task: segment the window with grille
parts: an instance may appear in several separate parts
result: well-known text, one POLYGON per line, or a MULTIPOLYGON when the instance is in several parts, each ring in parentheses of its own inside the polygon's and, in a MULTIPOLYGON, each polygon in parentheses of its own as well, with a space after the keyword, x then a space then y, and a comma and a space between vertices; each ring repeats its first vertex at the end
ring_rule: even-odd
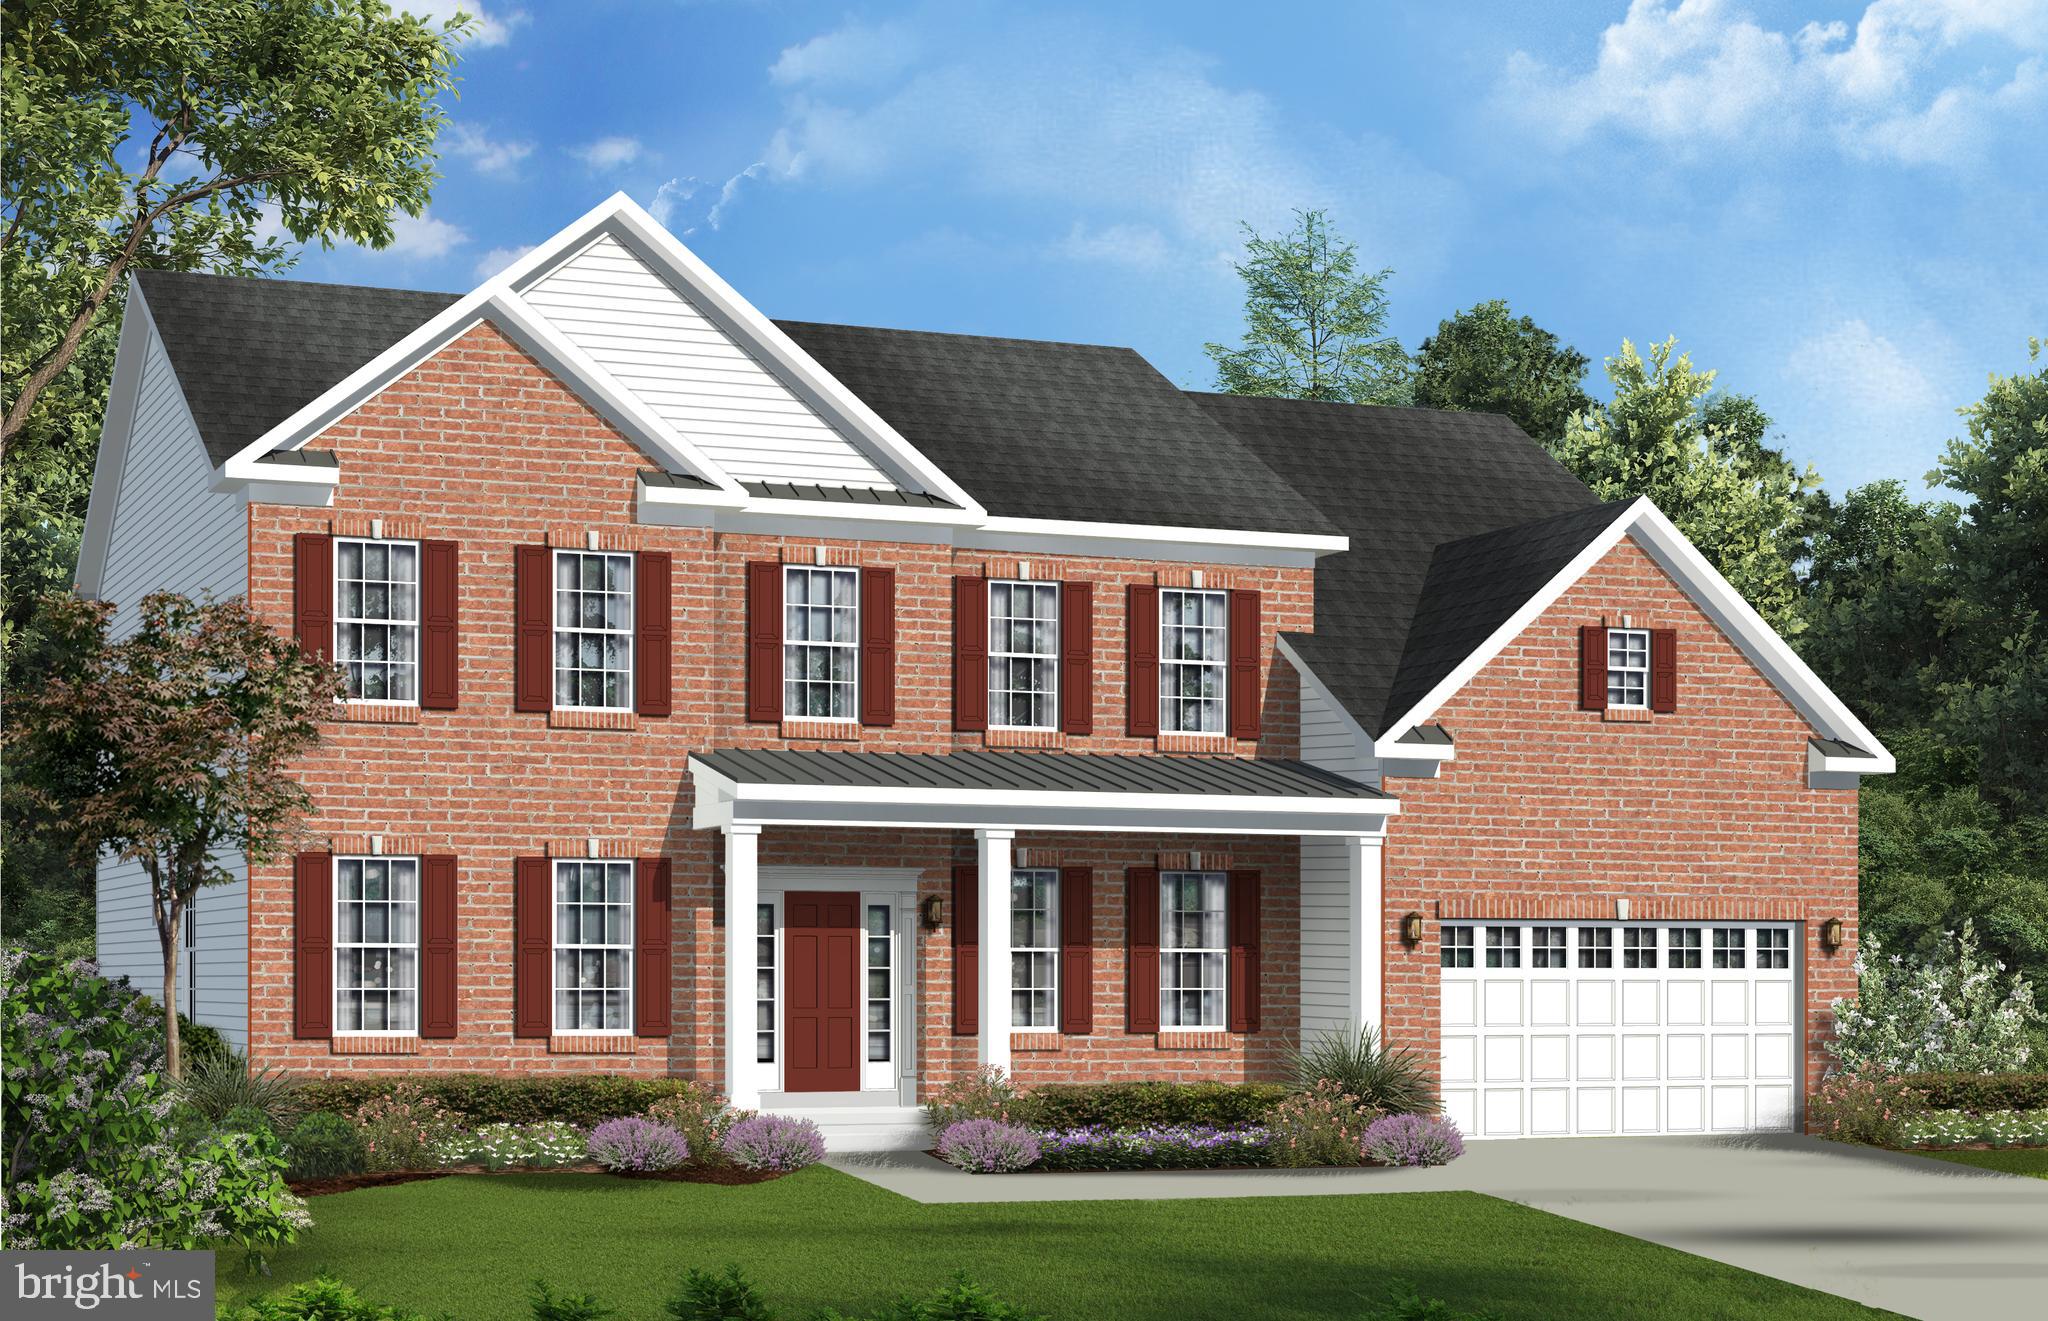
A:
POLYGON ((1760 969, 1789 969, 1789 930, 1782 929, 1758 929, 1757 934, 1757 954, 1756 967, 1760 969))
POLYGON ((624 1032, 629 1030, 631 1005, 633 865, 625 860, 562 860, 555 863, 555 1002, 554 1027, 557 1032, 624 1032))
POLYGON ((633 603, 633 556, 621 553, 557 550, 554 554, 555 578, 555 706, 629 711, 632 707, 633 603))
POLYGON ((1607 636, 1608 650, 1607 673, 1607 703, 1609 707, 1648 708, 1650 653, 1650 633, 1643 629, 1609 629, 1607 636))
POLYGON ((1055 583, 995 580, 989 584, 990 723, 999 728, 1054 729, 1059 642, 1059 586, 1055 583))
POLYGON ((1532 929, 1532 966, 1536 968, 1564 968, 1568 965, 1566 928, 1561 926, 1537 926, 1532 929))
POLYGON ((776 907, 773 902, 757 903, 756 936, 756 1009, 755 1013, 756 1057, 758 1062, 771 1063, 776 1059, 776 980, 777 969, 776 907))
POLYGON ((1623 929, 1623 968, 1658 968, 1657 936, 1655 928, 1631 927, 1623 929))
POLYGON ((1162 872, 1161 932, 1161 1025, 1166 1027, 1219 1029, 1225 1026, 1226 924, 1226 876, 1223 872, 1162 872))
POLYGON ((1220 591, 1165 589, 1160 592, 1161 643, 1160 658, 1160 730, 1165 733, 1224 733, 1227 650, 1227 593, 1220 591))
POLYGON ((1486 947, 1485 967, 1493 968, 1513 968, 1521 966, 1521 929, 1516 926, 1489 926, 1485 929, 1486 947))
POLYGON ((1746 965, 1746 930, 1742 928, 1715 928, 1713 932, 1712 966, 1717 969, 1743 969, 1746 965))
POLYGON ((1668 967, 1675 969, 1696 969, 1702 967, 1701 952, 1702 941, 1700 929, 1695 928, 1671 928, 1668 932, 1668 967))
POLYGON ((1443 926, 1440 956, 1441 966, 1449 968, 1468 968, 1474 966, 1474 929, 1467 925, 1443 926))
POLYGON ((1021 869, 1012 872, 1011 925, 1012 968, 1011 1025, 1018 1029, 1049 1029, 1057 1026, 1057 935, 1058 873, 1056 869, 1021 869))
POLYGON ((417 700, 419 613, 419 550, 416 542, 337 538, 335 542, 335 661, 342 667, 346 697, 351 701, 411 704, 417 700))
POLYGON ((413 1033, 417 1025, 419 931, 417 858, 377 857, 338 857, 335 861, 336 1030, 349 1033, 413 1033))
POLYGON ((893 1008, 891 988, 893 972, 893 944, 890 906, 884 902, 866 905, 867 978, 866 995, 866 1059, 871 1062, 886 1062, 891 1059, 893 1008))
POLYGON ((851 568, 791 566, 784 567, 784 717, 794 719, 855 720, 858 713, 858 570, 851 568))
POLYGON ((1578 932, 1578 955, 1577 966, 1581 968, 1611 968, 1613 964, 1613 934, 1611 929, 1602 927, 1579 927, 1578 932))

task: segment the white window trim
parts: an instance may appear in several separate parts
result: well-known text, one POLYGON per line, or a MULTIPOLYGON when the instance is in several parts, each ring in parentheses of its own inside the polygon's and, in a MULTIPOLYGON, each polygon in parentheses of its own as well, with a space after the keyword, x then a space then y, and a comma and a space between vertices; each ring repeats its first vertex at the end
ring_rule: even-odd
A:
POLYGON ((549 1006, 551 1035, 558 1037, 583 1037, 596 1036, 629 1037, 635 1035, 637 905, 632 861, 613 858, 558 858, 550 858, 550 997, 549 1006), (624 1014, 625 1026, 618 1028, 586 1028, 560 1025, 557 1019, 560 992, 565 989, 559 982, 561 943, 557 936, 560 901, 558 889, 559 867, 563 865, 593 864, 624 865, 628 871, 628 894, 625 902, 626 924, 623 943, 591 945, 578 941, 572 949, 621 950, 625 955, 624 1014))
POLYGON ((988 584, 990 600, 987 654, 990 671, 988 679, 989 728, 994 729, 1036 732, 1057 731, 1060 727, 1060 695, 1061 631, 1063 602, 1059 585, 1041 580, 991 579, 988 584), (1018 652, 998 648, 994 637, 996 616, 993 607, 994 588, 998 586, 1031 589, 1045 588, 1050 590, 1053 603, 1053 640, 1051 652, 1045 654, 1018 652), (1008 702, 999 703, 995 675, 995 662, 1011 658, 1047 661, 1047 718, 1045 724, 1017 725, 995 718, 999 709, 1007 715, 1008 702))
POLYGON ((1159 1029, 1161 1033, 1227 1031, 1230 1019, 1230 879, 1227 871, 1177 869, 1161 872, 1160 927, 1159 1029), (1221 919, 1223 943, 1216 947, 1168 947, 1165 937, 1169 912, 1163 888, 1167 878, 1189 875, 1221 877, 1222 883, 1221 919), (1215 1023, 1169 1025, 1166 1021, 1168 988, 1165 971, 1168 954, 1218 955, 1222 975, 1217 986, 1219 1017, 1215 1023))
POLYGON ((1159 629, 1157 644, 1159 666, 1158 723, 1161 735, 1185 735, 1195 737, 1227 737, 1231 728, 1229 702, 1231 644, 1229 593, 1222 588, 1160 588, 1159 629), (1216 661, 1182 661, 1169 658, 1167 643, 1169 625, 1164 604, 1167 594, 1187 596, 1214 596, 1222 601, 1222 657, 1216 661), (1168 713, 1180 699, 1168 695, 1167 673, 1172 669, 1212 667, 1218 672, 1216 703, 1218 727, 1215 731, 1190 730, 1169 726, 1168 713))
POLYGON ((551 552, 549 585, 550 629, 550 705, 555 710, 594 712, 631 712, 637 709, 635 682, 637 663, 637 627, 639 604, 637 597, 637 564, 634 552, 556 546, 551 552), (595 556, 625 559, 628 565, 628 623, 624 630, 596 629, 574 626, 566 630, 573 633, 592 633, 602 636, 623 636, 626 643, 623 689, 626 698, 622 705, 585 705, 578 703, 563 704, 557 695, 560 674, 559 639, 565 629, 559 622, 559 598, 558 565, 565 554, 578 557, 595 556))
MULTIPOLYGON (((1625 710, 1650 710, 1650 694, 1652 659, 1651 654, 1652 641, 1650 629, 1627 627, 1607 629, 1607 645, 1606 668, 1608 678, 1606 705, 1608 709, 1625 710), (1640 674, 1642 682, 1642 701, 1636 702, 1615 700, 1613 696, 1613 678, 1617 674, 1640 674), (1630 665, 1616 666, 1614 660, 1617 638, 1640 637, 1642 641, 1643 664, 1639 667, 1630 665)), ((1621 648, 1626 655, 1628 648, 1624 641, 1621 648)))
POLYGON ((845 716, 817 716, 789 711, 788 683, 781 673, 777 673, 783 696, 781 702, 782 720, 854 726, 859 723, 861 700, 861 650, 862 628, 861 575, 858 566, 785 563, 782 567, 782 618, 780 626, 782 669, 785 673, 791 646, 820 646, 848 650, 851 658, 852 714, 845 716), (854 637, 850 643, 820 642, 814 639, 795 640, 789 637, 789 583, 792 572, 847 573, 854 581, 853 598, 854 637))
POLYGON ((330 957, 338 966, 340 953, 345 949, 384 949, 394 951, 407 947, 401 942, 344 942, 341 938, 340 907, 340 875, 342 864, 350 862, 409 862, 413 865, 415 938, 413 973, 413 1027, 409 1029, 389 1029, 341 1028, 342 997, 352 989, 342 986, 337 965, 331 990, 333 1031, 338 1036, 416 1038, 420 1024, 424 956, 422 887, 424 878, 420 858, 413 855, 336 854, 332 859, 330 871, 330 910, 334 926, 330 957))
POLYGON ((414 549, 413 618, 408 622, 413 631, 413 645, 411 662, 413 697, 405 699, 355 697, 347 694, 345 685, 339 700, 350 706, 418 708, 421 688, 421 647, 423 640, 423 565, 419 541, 413 539, 336 536, 332 544, 331 587, 333 594, 333 617, 330 655, 336 665, 346 668, 347 662, 341 655, 342 628, 350 624, 400 624, 408 621, 374 620, 357 617, 344 618, 341 607, 345 597, 342 590, 341 549, 344 544, 394 546, 408 546, 414 549))
MULTIPOLYGON (((1021 1025, 1014 1021, 1014 995, 1018 988, 1015 982, 1014 962, 1012 968, 1010 1011, 1010 1027, 1013 1032, 1026 1033, 1057 1034, 1060 1030, 1062 980, 1060 919, 1062 898, 1061 887, 1062 878, 1059 868, 1012 868, 1012 878, 1025 873, 1045 873, 1050 876, 1047 923, 1050 944, 1043 946, 1011 946, 1011 953, 1042 953, 1050 955, 1052 971, 1050 986, 1051 1022, 1043 1025, 1021 1025)), ((1016 911, 1013 889, 1012 912, 1016 911)))

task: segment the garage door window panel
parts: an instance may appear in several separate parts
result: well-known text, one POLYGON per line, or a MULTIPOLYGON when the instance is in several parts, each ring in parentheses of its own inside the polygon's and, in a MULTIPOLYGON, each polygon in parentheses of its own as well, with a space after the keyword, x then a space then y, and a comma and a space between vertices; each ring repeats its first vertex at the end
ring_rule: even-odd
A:
POLYGON ((1485 966, 1489 968, 1516 968, 1521 966, 1521 928, 1516 926, 1487 926, 1486 931, 1486 955, 1485 966))
POLYGON ((1623 954, 1623 967, 1627 969, 1654 969, 1658 967, 1657 931, 1653 928, 1623 928, 1622 936, 1623 954))
POLYGON ((1610 928, 1579 927, 1578 932, 1578 967, 1582 969, 1610 969, 1613 965, 1613 933, 1610 928))
POLYGON ((1470 968, 1474 966, 1474 928, 1468 925, 1443 927, 1441 953, 1441 966, 1448 968, 1470 968))

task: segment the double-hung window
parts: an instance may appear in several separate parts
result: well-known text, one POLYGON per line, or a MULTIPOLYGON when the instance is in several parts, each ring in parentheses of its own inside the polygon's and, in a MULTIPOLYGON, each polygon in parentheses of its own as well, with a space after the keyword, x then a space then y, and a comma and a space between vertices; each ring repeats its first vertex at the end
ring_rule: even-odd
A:
POLYGON ((416 1031, 419 976, 419 877, 416 857, 338 857, 335 861, 336 1028, 339 1032, 409 1034, 416 1031))
POLYGON ((1177 871, 1161 873, 1161 1026, 1171 1028, 1221 1029, 1225 1026, 1226 930, 1226 874, 1219 871, 1177 871))
POLYGON ((338 538, 335 544, 335 660, 343 668, 346 698, 352 701, 405 704, 417 701, 419 626, 419 548, 417 542, 338 538))
POLYGON ((1163 589, 1160 593, 1161 646, 1160 651, 1160 728, 1163 733, 1222 734, 1225 730, 1225 706, 1227 651, 1227 593, 1215 590, 1163 589))
POLYGON ((1650 632, 1645 629, 1616 628, 1607 631, 1607 705, 1612 708, 1628 708, 1647 709, 1649 704, 1650 632))
POLYGON ((625 553, 561 550, 554 552, 555 592, 555 706, 629 711, 633 705, 632 685, 634 628, 633 557, 625 553))
POLYGON ((1011 1026, 1018 1029, 1050 1029, 1057 1026, 1057 975, 1058 955, 1056 923, 1059 872, 1055 869, 1020 869, 1012 872, 1011 921, 1011 961, 1012 965, 1011 1026))
POLYGON ((557 860, 554 865, 555 899, 554 1030, 559 1033, 629 1032, 633 949, 633 863, 615 860, 557 860))
POLYGON ((1055 583, 1020 581, 994 581, 989 584, 990 723, 994 726, 1023 729, 1053 729, 1056 721, 1056 681, 1059 645, 1059 586, 1055 583))
POLYGON ((784 569, 784 718, 854 721, 858 714, 858 570, 850 568, 791 566, 784 569))

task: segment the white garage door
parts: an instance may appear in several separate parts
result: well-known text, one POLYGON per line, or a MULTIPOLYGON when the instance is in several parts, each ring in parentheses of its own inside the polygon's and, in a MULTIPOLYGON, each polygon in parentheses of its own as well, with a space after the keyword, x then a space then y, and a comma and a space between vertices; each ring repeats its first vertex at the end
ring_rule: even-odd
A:
POLYGON ((1788 924, 1502 924, 1446 923, 1442 929, 1441 1005, 1442 1081, 1445 1110, 1467 1135, 1486 1138, 1563 1135, 1783 1131, 1793 1126, 1799 1073, 1797 934, 1788 924))

